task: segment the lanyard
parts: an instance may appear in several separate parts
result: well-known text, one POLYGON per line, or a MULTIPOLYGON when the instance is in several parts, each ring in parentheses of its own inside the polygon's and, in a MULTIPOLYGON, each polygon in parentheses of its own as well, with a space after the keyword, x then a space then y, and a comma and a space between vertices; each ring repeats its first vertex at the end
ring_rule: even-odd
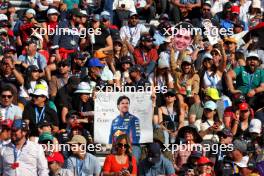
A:
POLYGON ((170 113, 168 107, 166 106, 167 111, 169 116, 170 116, 170 118, 172 121, 173 123, 175 119, 175 115, 174 115, 172 110, 172 113, 170 113))
POLYGON ((81 174, 82 169, 84 164, 84 161, 80 161, 82 160, 76 158, 76 168, 77 176, 80 176, 81 174))
POLYGON ((211 82, 213 88, 214 87, 215 89, 216 85, 215 79, 212 75, 213 79, 211 77, 208 73, 207 71, 205 72, 207 77, 210 82, 211 82))
POLYGON ((45 105, 42 109, 40 115, 36 106, 35 109, 36 121, 36 125, 37 124, 43 119, 45 115, 44 110, 45 112, 45 105))
POLYGON ((132 42, 133 38, 132 37, 137 33, 138 27, 135 27, 135 29, 133 33, 132 32, 130 27, 128 27, 130 35, 130 42, 132 42))
POLYGON ((141 53, 145 64, 147 62, 148 60, 148 59, 145 55, 143 51, 141 51, 141 53))
POLYGON ((249 86, 248 84, 249 89, 251 89, 253 82, 254 77, 254 73, 250 74, 248 74, 249 76, 248 80, 249 78, 249 86))
POLYGON ((22 152, 23 147, 25 146, 27 142, 25 142, 22 147, 21 150, 17 150, 16 147, 17 146, 13 144, 12 147, 13 147, 14 159, 14 163, 17 162, 17 161, 20 156, 22 152))

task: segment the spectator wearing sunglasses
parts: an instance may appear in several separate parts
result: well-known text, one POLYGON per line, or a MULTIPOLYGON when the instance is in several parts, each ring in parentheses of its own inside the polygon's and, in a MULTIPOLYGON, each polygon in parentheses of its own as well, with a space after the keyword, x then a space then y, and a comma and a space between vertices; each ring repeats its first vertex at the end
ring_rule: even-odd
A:
POLYGON ((51 123, 52 123, 52 128, 53 132, 59 131, 58 130, 58 124, 59 126, 58 118, 57 114, 55 110, 49 107, 48 102, 48 90, 46 86, 42 84, 39 84, 35 86, 35 90, 34 91, 31 95, 32 95, 32 101, 26 105, 23 114, 23 119, 28 121, 29 122, 29 126, 31 130, 30 136, 38 136, 38 130, 37 126, 43 121, 46 120, 51 123))
POLYGON ((51 80, 49 82, 50 93, 51 99, 54 99, 56 97, 57 93, 62 87, 66 85, 70 76, 70 62, 68 60, 64 60, 64 61, 59 62, 56 67, 57 67, 57 73, 51 77, 51 80))
POLYGON ((125 134, 118 136, 118 137, 113 147, 112 154, 108 155, 105 160, 103 168, 103 175, 107 176, 114 175, 129 175, 133 176, 137 175, 137 167, 136 160, 134 156, 132 156, 131 150, 131 146, 129 138, 126 134, 125 134))
POLYGON ((223 128, 222 125, 221 121, 219 119, 217 111, 217 105, 215 102, 211 101, 206 101, 204 107, 202 119, 195 122, 196 127, 197 127, 199 132, 205 143, 217 143, 219 142, 219 138, 216 133, 222 129, 223 128))
POLYGON ((14 99, 15 93, 13 88, 9 85, 6 85, 2 87, 1 94, 1 99, 0 103, 1 115, 0 119, 2 120, 9 119, 14 120, 16 118, 21 118, 22 116, 22 110, 17 106, 12 103, 14 99))
POLYGON ((30 99, 30 94, 34 92, 36 84, 42 84, 46 86, 47 87, 48 85, 46 81, 40 78, 40 73, 42 72, 38 67, 34 65, 31 65, 27 68, 25 76, 25 80, 24 85, 20 87, 20 92, 19 97, 21 101, 25 106, 30 99))

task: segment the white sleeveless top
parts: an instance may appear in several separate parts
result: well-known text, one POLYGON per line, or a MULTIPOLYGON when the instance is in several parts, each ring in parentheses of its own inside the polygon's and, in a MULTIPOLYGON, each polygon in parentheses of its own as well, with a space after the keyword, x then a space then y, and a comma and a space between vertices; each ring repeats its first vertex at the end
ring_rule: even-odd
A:
POLYGON ((206 88, 209 87, 215 88, 219 90, 222 90, 222 80, 217 74, 211 75, 212 74, 211 70, 210 72, 206 71, 203 78, 204 87, 206 88))

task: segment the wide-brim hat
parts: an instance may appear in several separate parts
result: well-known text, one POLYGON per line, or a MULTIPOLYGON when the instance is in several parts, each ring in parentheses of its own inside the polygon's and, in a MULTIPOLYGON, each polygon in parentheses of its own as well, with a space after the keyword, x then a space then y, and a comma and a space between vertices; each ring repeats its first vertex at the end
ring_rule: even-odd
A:
POLYGON ((184 136, 187 132, 191 132, 193 134, 194 138, 194 142, 196 143, 200 143, 204 140, 202 138, 195 127, 193 126, 185 126, 181 128, 180 128, 178 133, 178 137, 180 138, 184 138, 184 136))

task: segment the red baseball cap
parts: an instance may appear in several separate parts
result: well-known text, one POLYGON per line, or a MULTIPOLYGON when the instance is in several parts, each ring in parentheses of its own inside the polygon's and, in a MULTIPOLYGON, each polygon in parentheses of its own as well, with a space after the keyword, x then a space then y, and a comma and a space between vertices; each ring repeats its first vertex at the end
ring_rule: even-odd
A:
POLYGON ((13 120, 9 119, 6 119, 2 121, 1 124, 3 126, 5 126, 11 129, 11 128, 13 124, 13 120))
POLYGON ((249 105, 248 104, 244 102, 245 103, 240 103, 239 106, 239 110, 244 111, 249 110, 249 105))
POLYGON ((208 164, 212 166, 214 165, 212 161, 208 158, 204 156, 201 157, 197 160, 197 164, 200 165, 208 164))
POLYGON ((231 8, 231 12, 236 14, 240 14, 240 7, 238 6, 232 6, 231 8))
POLYGON ((64 158, 62 154, 58 152, 55 152, 51 154, 52 155, 47 156, 47 161, 50 162, 55 162, 62 163, 63 165, 64 161, 64 158))

